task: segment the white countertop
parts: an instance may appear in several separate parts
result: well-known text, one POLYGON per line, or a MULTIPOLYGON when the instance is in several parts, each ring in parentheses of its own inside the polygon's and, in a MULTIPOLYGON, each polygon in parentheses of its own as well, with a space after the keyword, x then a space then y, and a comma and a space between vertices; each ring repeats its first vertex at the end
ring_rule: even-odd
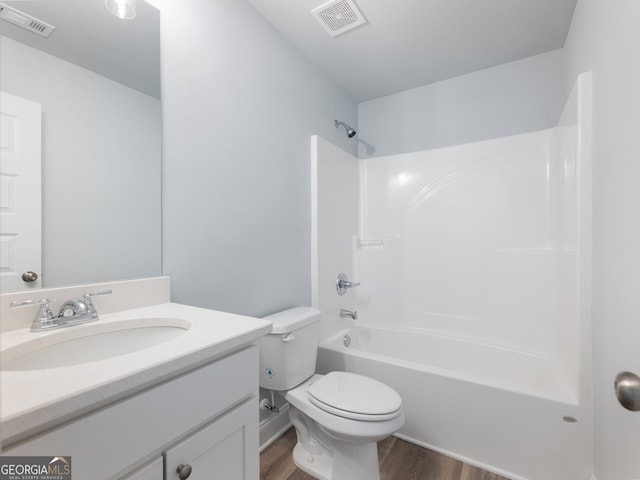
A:
POLYGON ((137 392, 247 346, 271 330, 271 323, 266 320, 171 303, 157 305, 101 315, 99 321, 42 333, 32 333, 27 328, 3 333, 1 346, 3 351, 40 337, 59 334, 65 331, 79 332, 84 328, 99 328, 108 330, 119 322, 149 318, 184 319, 192 324, 185 333, 166 342, 140 350, 101 360, 40 370, 0 371, 0 424, 3 447, 137 392))

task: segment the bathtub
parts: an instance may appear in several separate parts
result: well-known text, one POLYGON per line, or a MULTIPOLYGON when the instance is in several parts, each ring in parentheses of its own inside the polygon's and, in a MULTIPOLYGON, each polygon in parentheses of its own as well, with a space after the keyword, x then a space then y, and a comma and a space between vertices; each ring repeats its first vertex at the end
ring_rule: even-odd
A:
POLYGON ((384 328, 373 326, 358 326, 343 331, 321 343, 318 350, 318 373, 339 370, 362 374, 386 383, 402 395, 406 416, 405 426, 397 433, 398 437, 512 479, 525 480, 586 480, 591 472, 588 409, 579 402, 572 384, 565 378, 557 364, 544 356, 460 338, 449 337, 422 330, 384 328))

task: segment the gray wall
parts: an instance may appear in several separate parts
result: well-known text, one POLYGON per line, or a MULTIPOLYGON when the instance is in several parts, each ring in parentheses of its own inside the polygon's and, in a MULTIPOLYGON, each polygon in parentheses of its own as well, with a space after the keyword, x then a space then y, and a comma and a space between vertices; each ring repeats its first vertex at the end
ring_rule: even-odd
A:
POLYGON ((361 103, 358 110, 359 141, 359 157, 364 158, 410 152, 524 133, 553 127, 557 122, 568 93, 564 83, 564 57, 562 49, 512 62, 458 77, 361 103))
POLYGON ((357 109, 356 103, 317 70, 289 44, 246 2, 235 0, 187 0, 178 2, 162 2, 163 188, 163 271, 172 278, 172 301, 222 310, 260 316, 291 306, 310 304, 310 136, 317 133, 355 155, 356 144, 333 126, 334 118, 340 119, 356 127, 357 109))
POLYGON ((0 40, 0 87, 4 91, 42 104, 42 170, 43 192, 42 278, 44 287, 60 286, 156 276, 161 274, 161 164, 161 108, 159 100, 53 56, 3 36, 0 40))

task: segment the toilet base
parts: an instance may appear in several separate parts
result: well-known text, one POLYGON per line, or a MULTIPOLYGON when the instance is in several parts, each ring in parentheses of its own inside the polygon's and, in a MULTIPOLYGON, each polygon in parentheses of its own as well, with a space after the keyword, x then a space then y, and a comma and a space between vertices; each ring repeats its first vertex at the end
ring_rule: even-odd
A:
POLYGON ((333 463, 333 459, 328 456, 321 453, 317 454, 309 454, 300 443, 296 443, 293 452, 293 462, 297 467, 306 473, 320 480, 332 480, 331 478, 333 463))
POLYGON ((324 411, 311 403, 308 398, 308 386, 322 376, 314 375, 305 383, 284 393, 284 397, 290 404, 289 417, 296 431, 297 441, 293 454, 294 464, 308 474, 320 480, 380 480, 378 459, 377 442, 387 437, 403 426, 404 414, 400 411, 396 417, 383 421, 364 421, 345 418, 324 411))
POLYGON ((377 447, 377 443, 353 444, 339 444, 337 442, 334 454, 333 475, 332 480, 380 480, 377 447))
POLYGON ((330 434, 291 405, 289 415, 297 434, 297 440, 293 453, 293 460, 295 465, 308 474, 320 480, 380 480, 377 449, 377 442, 373 441, 358 443, 341 441, 330 434))
POLYGON ((295 465, 306 473, 320 480, 380 480, 377 449, 377 443, 370 443, 355 445, 335 442, 332 458, 324 453, 314 454, 307 452, 301 444, 297 442, 293 452, 293 460, 295 465))

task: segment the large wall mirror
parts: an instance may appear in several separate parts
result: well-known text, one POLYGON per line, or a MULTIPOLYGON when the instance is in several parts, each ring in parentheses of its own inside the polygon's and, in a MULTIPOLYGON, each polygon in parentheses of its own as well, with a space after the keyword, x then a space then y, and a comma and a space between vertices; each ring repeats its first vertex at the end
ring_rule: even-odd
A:
MULTIPOLYGON (((41 195, 33 194, 33 198, 41 197, 41 265, 37 281, 17 285, 0 282, 0 292, 149 277, 161 275, 161 122, 160 85, 160 12, 143 0, 137 0, 135 18, 121 20, 105 9, 105 0, 43 0, 39 1, 1 1, 0 9, 15 10, 55 27, 47 38, 0 18, 0 90, 9 95, 41 105, 41 195)), ((15 247, 8 245, 4 236, 0 245, 4 271, 11 268, 9 255, 15 247)), ((7 136, 14 133, 9 122, 3 118, 2 145, 11 143, 7 136)), ((5 192, 0 192, 4 203, 13 189, 4 180, 5 192)))

